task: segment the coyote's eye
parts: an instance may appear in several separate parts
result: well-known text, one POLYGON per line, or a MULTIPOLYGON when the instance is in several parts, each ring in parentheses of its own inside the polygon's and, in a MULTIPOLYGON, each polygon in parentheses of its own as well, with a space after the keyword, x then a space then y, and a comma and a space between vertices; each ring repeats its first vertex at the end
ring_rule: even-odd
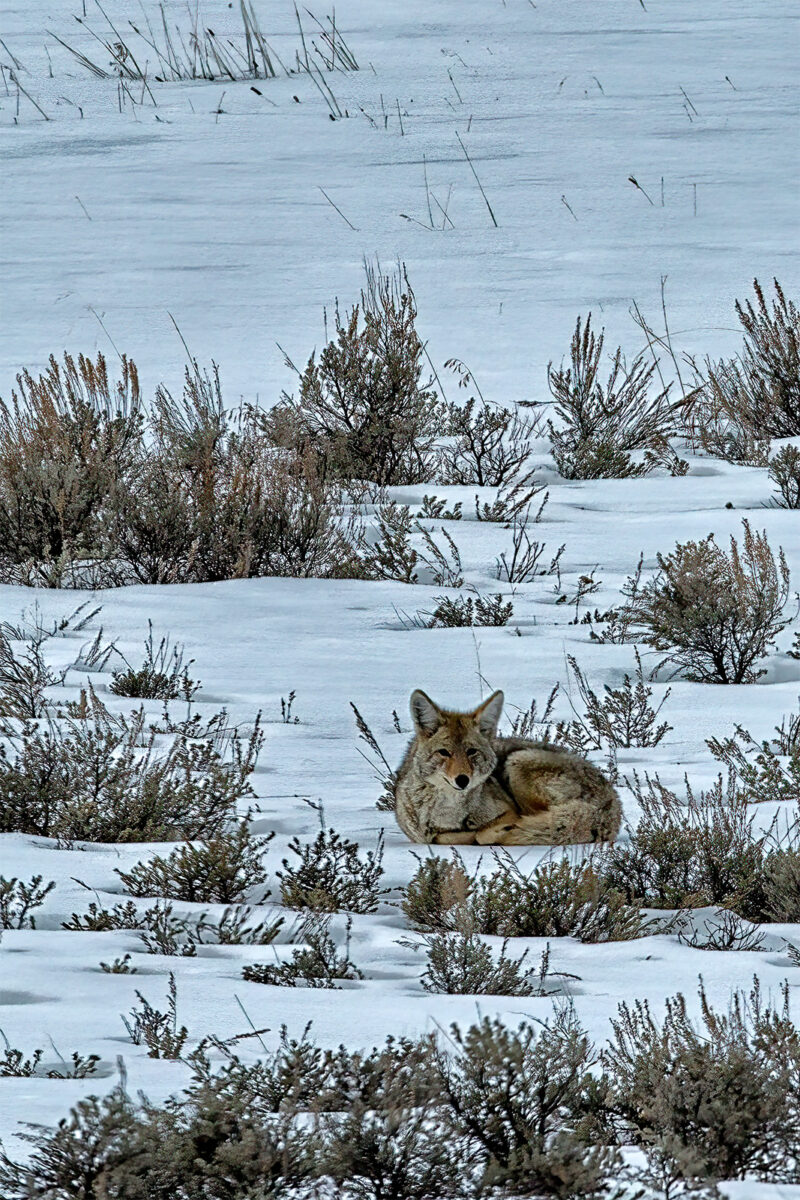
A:
POLYGON ((469 758, 475 757, 478 753, 478 748, 469 748, 466 752, 469 758))
POLYGON ((447 749, 441 748, 436 752, 444 758, 451 758, 451 754, 447 749))

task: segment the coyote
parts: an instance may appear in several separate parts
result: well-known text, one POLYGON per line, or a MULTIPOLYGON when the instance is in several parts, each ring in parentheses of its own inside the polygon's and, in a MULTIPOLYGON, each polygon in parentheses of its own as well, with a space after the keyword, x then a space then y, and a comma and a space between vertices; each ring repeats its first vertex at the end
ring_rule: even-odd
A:
POLYGON ((614 841, 620 827, 621 807, 615 788, 593 764, 563 749, 523 738, 498 737, 496 731, 505 698, 499 690, 471 713, 444 711, 419 689, 411 694, 410 709, 416 733, 398 771, 396 783, 396 817, 405 834, 414 842, 448 844, 561 844, 571 842, 614 841))

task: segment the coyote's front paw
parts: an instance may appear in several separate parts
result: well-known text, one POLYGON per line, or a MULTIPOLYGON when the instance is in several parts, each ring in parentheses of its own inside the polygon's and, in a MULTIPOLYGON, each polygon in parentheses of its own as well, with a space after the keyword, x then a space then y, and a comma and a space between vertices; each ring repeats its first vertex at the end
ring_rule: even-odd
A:
POLYGON ((446 831, 438 833, 433 839, 433 844, 456 845, 466 845, 475 844, 477 839, 475 831, 461 830, 463 831, 446 831))

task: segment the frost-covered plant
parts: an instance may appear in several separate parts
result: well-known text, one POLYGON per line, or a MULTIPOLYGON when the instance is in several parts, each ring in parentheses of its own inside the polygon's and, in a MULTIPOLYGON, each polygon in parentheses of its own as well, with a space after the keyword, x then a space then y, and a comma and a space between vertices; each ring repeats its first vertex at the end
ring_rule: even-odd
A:
POLYGON ((261 963, 246 965, 242 972, 243 978, 249 981, 287 987, 304 987, 320 989, 339 989, 341 980, 349 981, 363 979, 362 973, 350 958, 350 918, 347 924, 343 952, 339 952, 336 942, 330 932, 330 920, 315 914, 308 916, 297 936, 308 944, 300 949, 295 949, 289 961, 273 964, 261 963))
POLYGON ((751 683, 764 674, 758 665, 789 620, 784 614, 789 594, 790 573, 781 547, 775 557, 765 532, 754 532, 745 519, 742 548, 731 536, 729 553, 716 543, 713 534, 702 540, 680 543, 667 555, 657 555, 659 571, 639 592, 633 617, 645 643, 665 653, 665 660, 688 679, 697 682, 732 684, 751 683))
POLYGON ((149 632, 145 644, 145 657, 141 667, 135 668, 128 664, 126 670, 112 672, 112 679, 108 686, 112 694, 133 698, 171 700, 181 697, 190 701, 200 685, 189 678, 188 669, 194 660, 184 663, 183 649, 178 646, 170 647, 169 638, 163 636, 157 648, 154 643, 152 622, 148 621, 149 632))
POLYGON ((0 748, 0 831, 52 837, 64 842, 137 842, 210 837, 220 832, 236 815, 237 802, 253 795, 248 779, 255 767, 262 740, 258 720, 247 739, 230 730, 227 757, 223 758, 212 737, 196 739, 180 732, 162 749, 142 710, 125 718, 110 713, 92 692, 92 702, 81 709, 82 715, 22 724, 18 730, 5 729, 5 745, 0 748))
POLYGON ((234 829, 220 831, 200 844, 177 847, 165 858, 158 856, 145 863, 139 863, 128 872, 116 870, 126 890, 133 896, 156 896, 188 902, 220 903, 229 904, 242 901, 248 892, 265 884, 268 877, 262 860, 272 836, 252 837, 247 822, 242 822, 234 829))
POLYGON ((584 323, 578 318, 570 349, 570 367, 555 370, 551 362, 548 368, 548 384, 554 399, 558 424, 549 421, 552 454, 559 472, 566 479, 623 478, 641 476, 669 459, 668 439, 675 429, 673 406, 669 400, 669 386, 652 396, 648 394, 658 364, 638 355, 628 367, 619 348, 613 354, 608 380, 603 384, 599 374, 605 333, 596 334, 591 330, 591 313, 584 323), (643 461, 635 463, 630 456, 634 451, 644 451, 643 461))
POLYGON ((343 478, 369 481, 382 485, 412 484, 431 480, 434 470, 434 444, 442 425, 441 407, 431 380, 423 377, 424 346, 415 328, 417 309, 403 265, 392 276, 370 269, 360 303, 344 314, 337 305, 334 311, 335 336, 317 356, 313 353, 300 377, 298 400, 284 394, 282 419, 285 430, 290 417, 294 444, 309 445, 325 462, 329 471, 343 478))
POLYGON ((34 875, 27 884, 15 877, 9 878, 0 875, 0 929, 35 929, 35 918, 32 913, 43 904, 47 896, 56 886, 53 880, 45 884, 41 875, 34 875))
POLYGON ((299 861, 282 860, 283 872, 277 872, 282 902, 288 907, 326 913, 345 911, 356 913, 374 912, 386 890, 379 885, 383 875, 383 836, 379 834, 375 849, 366 851, 362 857, 359 844, 341 836, 332 829, 322 829, 312 843, 303 844, 296 836, 289 844, 289 850, 299 861))
POLYGON ((767 457, 770 439, 800 435, 800 312, 792 301, 787 299, 778 281, 774 280, 775 295, 770 306, 757 279, 753 283, 755 301, 736 302, 736 312, 744 334, 743 350, 737 358, 715 362, 709 359, 686 408, 688 429, 706 451, 732 461, 762 465, 767 457))
POLYGON ((636 666, 635 681, 626 673, 621 686, 616 689, 604 684, 602 699, 594 692, 574 656, 567 656, 567 662, 572 671, 580 699, 585 707, 582 715, 570 700, 575 717, 572 721, 559 723, 556 740, 584 754, 589 751, 637 747, 655 747, 672 728, 666 721, 658 723, 659 712, 671 693, 668 688, 657 707, 651 704, 653 690, 645 681, 640 655, 635 649, 636 666))

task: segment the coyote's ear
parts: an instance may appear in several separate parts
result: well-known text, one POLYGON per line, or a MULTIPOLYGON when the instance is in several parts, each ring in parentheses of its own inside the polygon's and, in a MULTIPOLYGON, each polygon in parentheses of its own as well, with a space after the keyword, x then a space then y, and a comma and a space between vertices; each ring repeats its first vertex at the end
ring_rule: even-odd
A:
POLYGON ((410 697, 410 710, 415 729, 422 736, 431 736, 441 725, 443 720, 441 711, 422 690, 415 690, 410 697))
POLYGON ((480 731, 485 735, 491 737, 495 735, 498 722, 501 716, 504 702, 504 693, 499 689, 486 701, 476 709, 472 715, 477 720, 480 731))

